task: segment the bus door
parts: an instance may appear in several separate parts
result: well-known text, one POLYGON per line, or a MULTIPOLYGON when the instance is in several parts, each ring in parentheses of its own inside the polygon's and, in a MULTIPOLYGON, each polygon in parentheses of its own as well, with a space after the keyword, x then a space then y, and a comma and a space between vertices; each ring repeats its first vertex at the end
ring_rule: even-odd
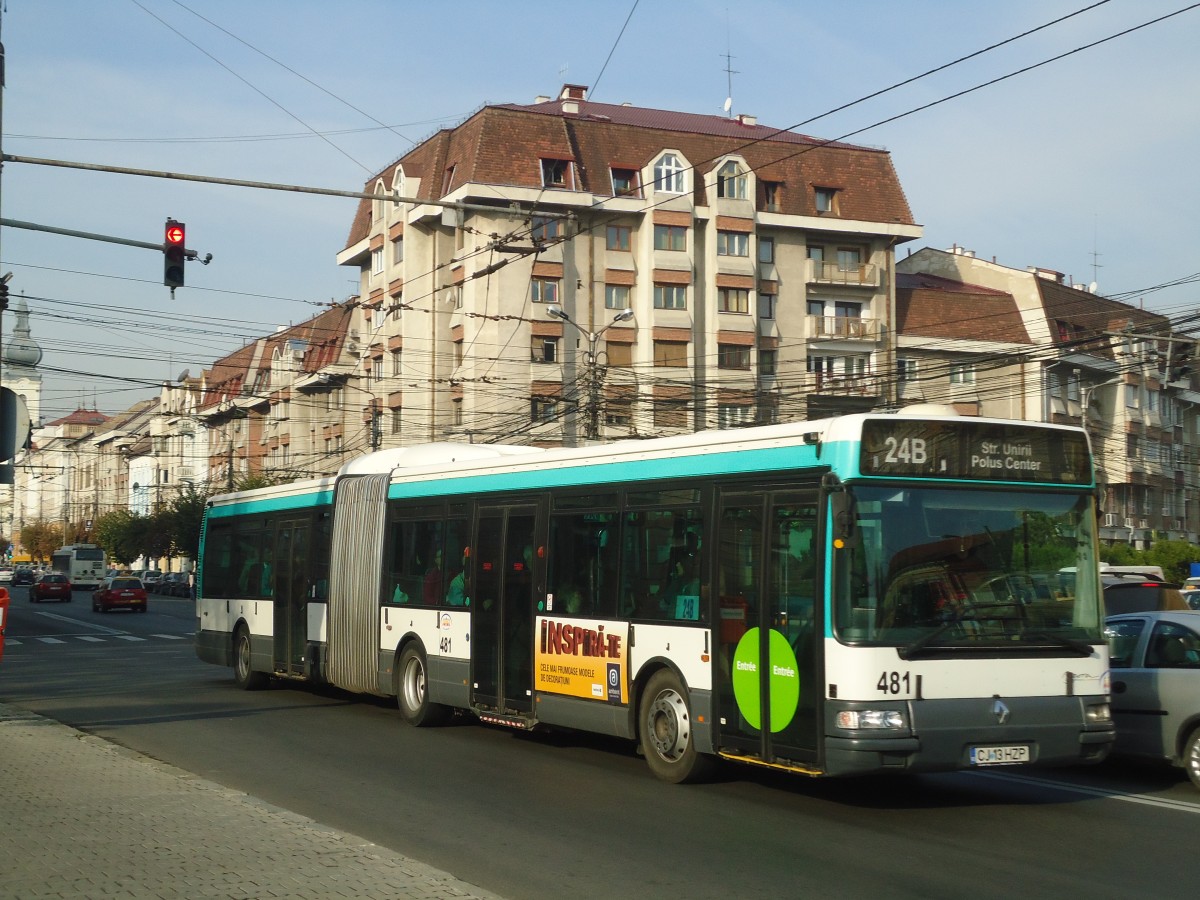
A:
POLYGON ((767 761, 787 760, 803 763, 818 762, 821 680, 818 676, 820 636, 823 625, 817 531, 817 489, 806 490, 770 490, 722 495, 719 517, 717 634, 720 705, 720 742, 723 748, 767 761))
POLYGON ((536 507, 532 505, 480 508, 470 564, 473 572, 470 606, 472 614, 472 701, 474 706, 520 715, 532 712, 533 669, 532 665, 535 571, 541 573, 541 566, 536 564, 536 507))
POLYGON ((307 641, 307 606, 310 522, 306 519, 282 520, 276 528, 271 566, 270 589, 273 598, 274 616, 274 672, 301 677, 305 674, 305 657, 307 641))

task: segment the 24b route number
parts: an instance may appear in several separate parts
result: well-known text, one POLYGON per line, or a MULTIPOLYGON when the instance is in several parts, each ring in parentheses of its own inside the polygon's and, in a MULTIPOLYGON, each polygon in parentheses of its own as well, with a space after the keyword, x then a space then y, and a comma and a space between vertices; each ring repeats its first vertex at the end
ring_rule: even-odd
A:
POLYGON ((925 438, 903 438, 898 440, 894 437, 890 436, 885 439, 885 461, 889 464, 925 464, 928 460, 925 438))
POLYGON ((876 687, 883 694, 892 695, 907 694, 911 693, 911 677, 909 672, 884 671, 881 675, 876 687))

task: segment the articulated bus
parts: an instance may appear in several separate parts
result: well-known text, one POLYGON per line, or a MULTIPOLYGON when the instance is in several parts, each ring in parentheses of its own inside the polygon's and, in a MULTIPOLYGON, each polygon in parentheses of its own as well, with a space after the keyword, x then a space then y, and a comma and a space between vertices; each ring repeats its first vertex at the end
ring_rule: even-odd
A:
POLYGON ((653 774, 669 782, 700 781, 721 758, 812 775, 938 771, 997 765, 1061 765, 1101 761, 1114 738, 1098 576, 1094 478, 1087 434, 1078 428, 928 414, 857 414, 823 420, 568 449, 443 443, 375 452, 345 464, 337 476, 214 497, 206 511, 200 563, 197 651, 202 660, 232 667, 239 687, 261 688, 270 678, 304 680, 396 699, 403 719, 415 726, 433 725, 455 711, 518 729, 559 726, 638 741, 653 774), (1066 565, 1078 573, 1067 592, 1056 574, 1066 565))
POLYGON ((92 544, 71 544, 52 552, 51 563, 52 570, 67 575, 73 588, 92 590, 98 588, 104 579, 107 571, 106 555, 104 549, 92 544))

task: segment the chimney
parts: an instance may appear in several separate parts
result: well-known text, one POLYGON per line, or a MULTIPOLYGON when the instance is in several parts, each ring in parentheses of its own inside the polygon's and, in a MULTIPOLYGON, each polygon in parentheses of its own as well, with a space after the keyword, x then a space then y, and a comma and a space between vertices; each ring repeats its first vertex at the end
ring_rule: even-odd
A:
POLYGON ((751 127, 757 125, 757 117, 749 114, 739 113, 736 118, 739 124, 744 126, 751 127))
POLYGON ((559 96, 559 100, 585 100, 588 87, 583 85, 564 84, 559 96))
POLYGON ((562 104, 562 112, 568 114, 579 114, 579 103, 574 100, 565 100, 562 104))

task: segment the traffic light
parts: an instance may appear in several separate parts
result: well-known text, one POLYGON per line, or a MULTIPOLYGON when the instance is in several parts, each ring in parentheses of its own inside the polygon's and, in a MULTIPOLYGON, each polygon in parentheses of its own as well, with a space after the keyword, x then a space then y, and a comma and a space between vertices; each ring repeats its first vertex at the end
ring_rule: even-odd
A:
POLYGON ((1193 359, 1194 347, 1189 344, 1173 344, 1171 348, 1167 381, 1172 382, 1190 379, 1193 369, 1193 359))
POLYGON ((184 286, 184 273, 186 238, 185 224, 168 218, 165 225, 164 238, 164 284, 172 289, 184 286))

